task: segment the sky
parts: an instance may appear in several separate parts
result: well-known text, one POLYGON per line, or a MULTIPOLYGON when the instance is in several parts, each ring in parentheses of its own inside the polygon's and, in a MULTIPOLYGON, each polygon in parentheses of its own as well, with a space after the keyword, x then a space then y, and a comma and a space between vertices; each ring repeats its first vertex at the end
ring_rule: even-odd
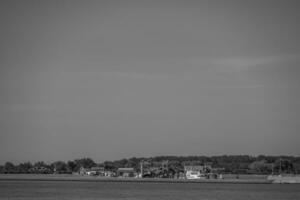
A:
POLYGON ((300 50, 299 1, 255 0, 217 1, 213 0, 189 1, 85 1, 3 0, 0 5, 0 163, 10 162, 71 160, 88 156, 98 162, 123 158, 168 155, 222 155, 226 154, 273 155, 299 155, 300 149, 300 91, 300 50))

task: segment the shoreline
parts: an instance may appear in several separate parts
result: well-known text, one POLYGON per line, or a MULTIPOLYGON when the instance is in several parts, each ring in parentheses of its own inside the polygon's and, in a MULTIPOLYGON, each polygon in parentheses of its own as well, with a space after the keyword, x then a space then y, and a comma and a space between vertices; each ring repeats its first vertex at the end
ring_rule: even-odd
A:
POLYGON ((90 176, 68 175, 55 175, 49 174, 51 175, 36 174, 38 175, 32 174, 0 174, 0 181, 64 181, 93 182, 122 182, 127 183, 125 182, 148 183, 216 183, 239 184, 272 184, 272 180, 262 179, 193 179, 195 180, 187 179, 178 179, 156 178, 129 178, 107 177, 94 177, 90 176))

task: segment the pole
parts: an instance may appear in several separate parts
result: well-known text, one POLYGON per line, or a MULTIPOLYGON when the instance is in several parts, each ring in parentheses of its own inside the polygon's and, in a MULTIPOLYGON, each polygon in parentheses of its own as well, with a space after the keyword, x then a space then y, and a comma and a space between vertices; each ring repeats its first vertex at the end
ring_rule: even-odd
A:
POLYGON ((280 175, 282 172, 282 160, 280 158, 280 175))
POLYGON ((141 167, 140 165, 141 169, 141 179, 143 176, 143 161, 141 161, 140 163, 141 167))

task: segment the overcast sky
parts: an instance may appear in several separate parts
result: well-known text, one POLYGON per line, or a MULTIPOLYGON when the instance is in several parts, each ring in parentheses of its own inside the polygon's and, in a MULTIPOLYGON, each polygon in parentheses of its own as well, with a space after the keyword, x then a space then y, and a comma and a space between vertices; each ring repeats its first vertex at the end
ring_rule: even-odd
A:
POLYGON ((72 160, 76 158, 91 157, 97 162, 132 157, 167 155, 212 155, 237 154, 300 155, 300 91, 300 50, 299 1, 254 0, 218 1, 47 1, 7 1, 0 2, 0 79, 0 164, 6 161, 21 162, 42 160, 46 161, 65 160, 72 160))

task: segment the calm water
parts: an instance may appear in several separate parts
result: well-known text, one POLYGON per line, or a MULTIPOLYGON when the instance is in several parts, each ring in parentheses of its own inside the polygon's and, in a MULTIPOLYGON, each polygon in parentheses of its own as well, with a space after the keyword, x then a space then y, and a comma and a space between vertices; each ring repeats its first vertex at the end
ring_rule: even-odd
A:
POLYGON ((300 185, 298 184, 285 185, 275 184, 227 184, 205 183, 132 183, 110 182, 102 182, 48 181, 0 181, 0 199, 10 200, 21 199, 33 199, 52 200, 61 199, 65 200, 78 199, 86 200, 99 199, 142 199, 167 200, 186 199, 209 200, 232 200, 236 199, 241 200, 272 200, 276 199, 287 200, 300 200, 300 185))

